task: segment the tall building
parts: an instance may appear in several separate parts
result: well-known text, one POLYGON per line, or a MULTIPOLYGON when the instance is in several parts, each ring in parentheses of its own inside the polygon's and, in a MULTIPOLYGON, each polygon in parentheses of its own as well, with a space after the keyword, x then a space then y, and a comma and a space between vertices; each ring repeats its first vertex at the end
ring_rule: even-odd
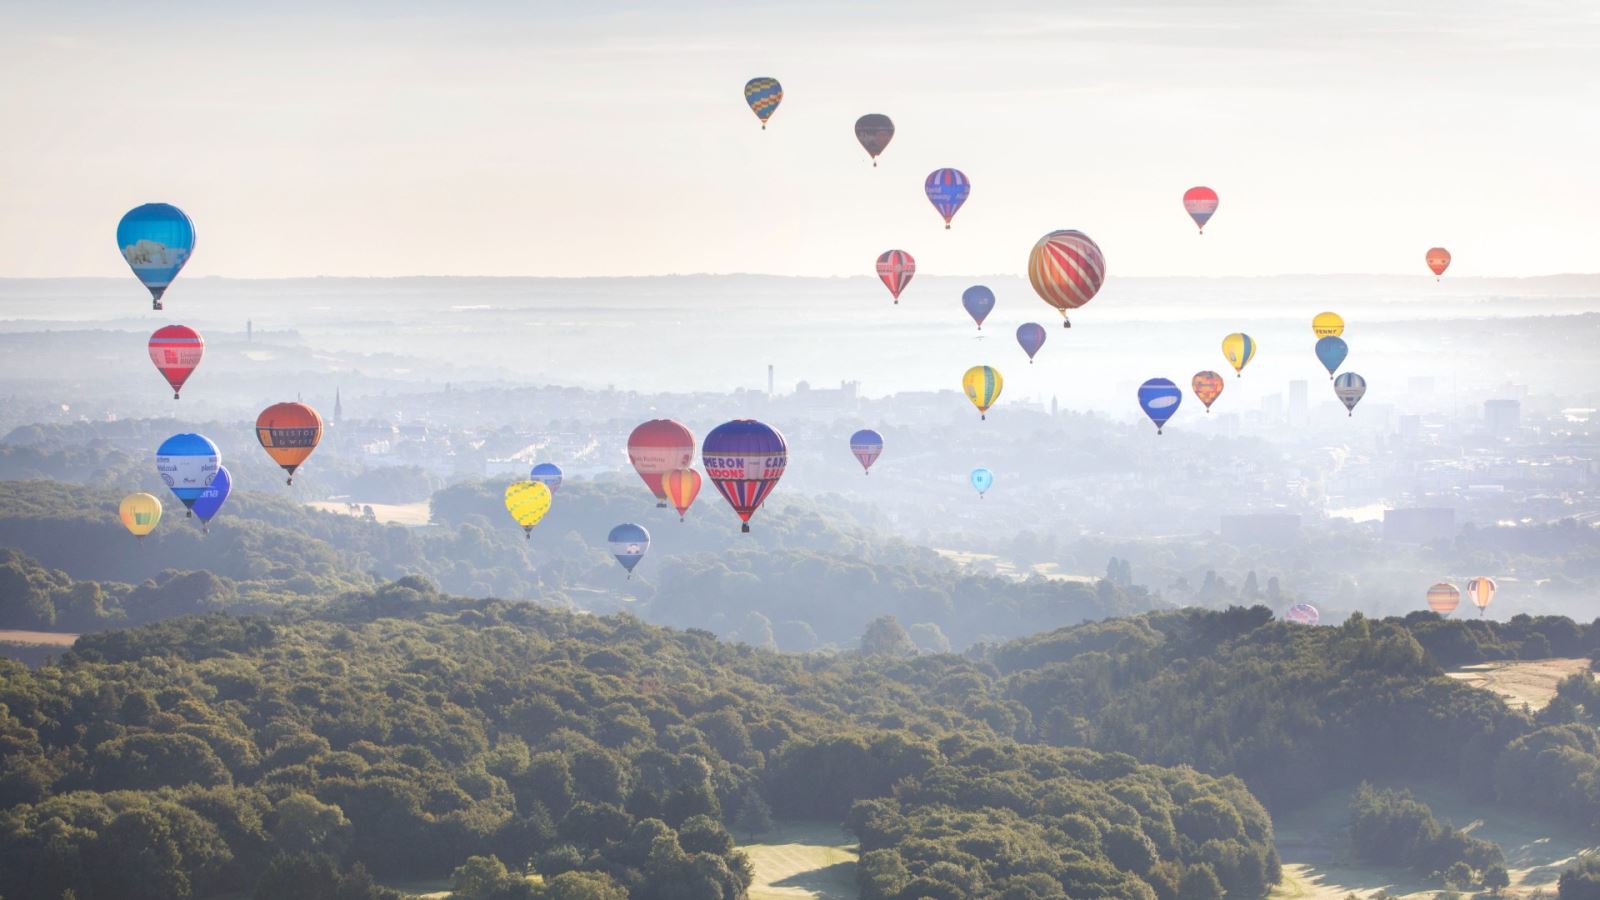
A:
POLYGON ((253 320, 247 319, 247 343, 253 341, 253 320))
POLYGON ((767 368, 768 383, 767 394, 769 398, 773 397, 775 393, 774 372, 774 366, 770 363, 767 368))
POLYGON ((340 422, 342 415, 342 402, 340 390, 336 387, 336 400, 333 412, 333 424, 337 426, 340 422))
POLYGON ((1487 431, 1496 436, 1509 436, 1520 426, 1520 401, 1515 399, 1492 399, 1484 402, 1484 420, 1487 431))
POLYGON ((1297 426, 1306 424, 1308 420, 1308 388, 1306 380, 1292 380, 1289 385, 1288 415, 1291 424, 1297 426))

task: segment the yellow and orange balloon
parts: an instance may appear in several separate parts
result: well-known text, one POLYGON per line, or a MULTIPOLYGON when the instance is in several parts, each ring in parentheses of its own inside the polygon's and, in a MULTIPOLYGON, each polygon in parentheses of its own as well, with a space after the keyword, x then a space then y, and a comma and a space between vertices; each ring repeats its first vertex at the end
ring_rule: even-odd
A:
POLYGON ((702 482, 700 474, 692 468, 685 468, 668 471, 661 476, 661 483, 666 500, 670 504, 680 513, 680 521, 683 521, 688 508, 693 504, 699 492, 702 482))
POLYGON ((163 507, 159 499, 150 494, 141 492, 128 495, 121 502, 119 508, 119 517, 129 532, 141 539, 153 531, 158 525, 162 515, 163 507))

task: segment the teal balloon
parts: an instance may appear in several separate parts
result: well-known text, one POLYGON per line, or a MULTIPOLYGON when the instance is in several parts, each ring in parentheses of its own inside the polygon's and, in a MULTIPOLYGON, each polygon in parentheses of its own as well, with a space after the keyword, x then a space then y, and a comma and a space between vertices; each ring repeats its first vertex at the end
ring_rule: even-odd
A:
POLYGON ((1331 378, 1348 356, 1348 346, 1342 338, 1337 336, 1327 336, 1318 340, 1315 349, 1316 355, 1328 372, 1331 378))
POLYGON ((983 467, 973 469, 970 475, 970 483, 979 493, 981 498, 994 483, 994 474, 990 469, 983 467))

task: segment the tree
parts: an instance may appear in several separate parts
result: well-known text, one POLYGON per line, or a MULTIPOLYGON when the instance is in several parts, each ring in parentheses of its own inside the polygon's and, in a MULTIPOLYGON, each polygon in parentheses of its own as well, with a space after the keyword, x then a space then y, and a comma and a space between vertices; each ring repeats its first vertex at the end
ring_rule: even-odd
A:
POLYGON ((868 625, 861 639, 860 646, 862 654, 869 656, 907 656, 914 655, 917 649, 906 630, 899 624, 893 615, 885 615, 872 620, 868 625))
POLYGON ((1509 873, 1504 865, 1496 864, 1487 867, 1483 870, 1482 879, 1483 886, 1493 894, 1497 894, 1510 885, 1509 873))
POLYGON ((1178 900, 1221 900, 1225 895, 1223 888, 1210 865, 1202 863, 1188 867, 1184 872, 1179 883, 1178 900))
POLYGON ((541 892, 535 895, 540 900, 629 900, 628 892, 618 885, 606 874, 595 872, 567 872, 556 876, 548 881, 541 892))
POLYGON ((280 801, 275 809, 275 821, 272 832, 274 842, 282 851, 290 854, 316 852, 338 854, 346 843, 350 825, 339 806, 323 803, 305 792, 294 792, 280 801))
POLYGON ((1558 882, 1558 895, 1561 900, 1600 900, 1600 854, 1590 854, 1580 858, 1576 863, 1563 871, 1558 882))
POLYGON ((1457 890, 1465 890, 1471 887, 1474 879, 1474 874, 1471 868, 1466 862, 1458 860, 1450 865, 1443 874, 1443 880, 1447 886, 1457 890))
POLYGON ((736 829, 746 835, 747 841, 751 841, 770 830, 773 824, 770 806, 754 787, 748 787, 740 799, 739 811, 733 824, 736 829))
POLYGON ((951 643, 937 623, 925 622, 911 625, 908 631, 910 637, 921 651, 927 653, 950 653, 952 648, 951 643))

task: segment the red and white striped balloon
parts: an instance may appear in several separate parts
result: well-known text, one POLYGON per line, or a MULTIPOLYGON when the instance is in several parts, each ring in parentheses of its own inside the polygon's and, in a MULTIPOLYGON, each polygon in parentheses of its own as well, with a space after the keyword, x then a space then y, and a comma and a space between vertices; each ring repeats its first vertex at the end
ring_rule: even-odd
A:
POLYGON ((885 251, 878 257, 876 265, 877 273, 892 295, 896 304, 901 293, 911 280, 915 272, 915 261, 909 253, 898 249, 885 251))
POLYGON ((1030 254, 1028 268, 1029 279, 1035 290, 1044 301, 1062 313, 1065 328, 1070 326, 1066 311, 1081 307, 1093 299, 1101 287, 1106 273, 1105 259, 1098 245, 1084 233, 1076 230, 1058 230, 1045 235, 1034 246, 1030 254))

